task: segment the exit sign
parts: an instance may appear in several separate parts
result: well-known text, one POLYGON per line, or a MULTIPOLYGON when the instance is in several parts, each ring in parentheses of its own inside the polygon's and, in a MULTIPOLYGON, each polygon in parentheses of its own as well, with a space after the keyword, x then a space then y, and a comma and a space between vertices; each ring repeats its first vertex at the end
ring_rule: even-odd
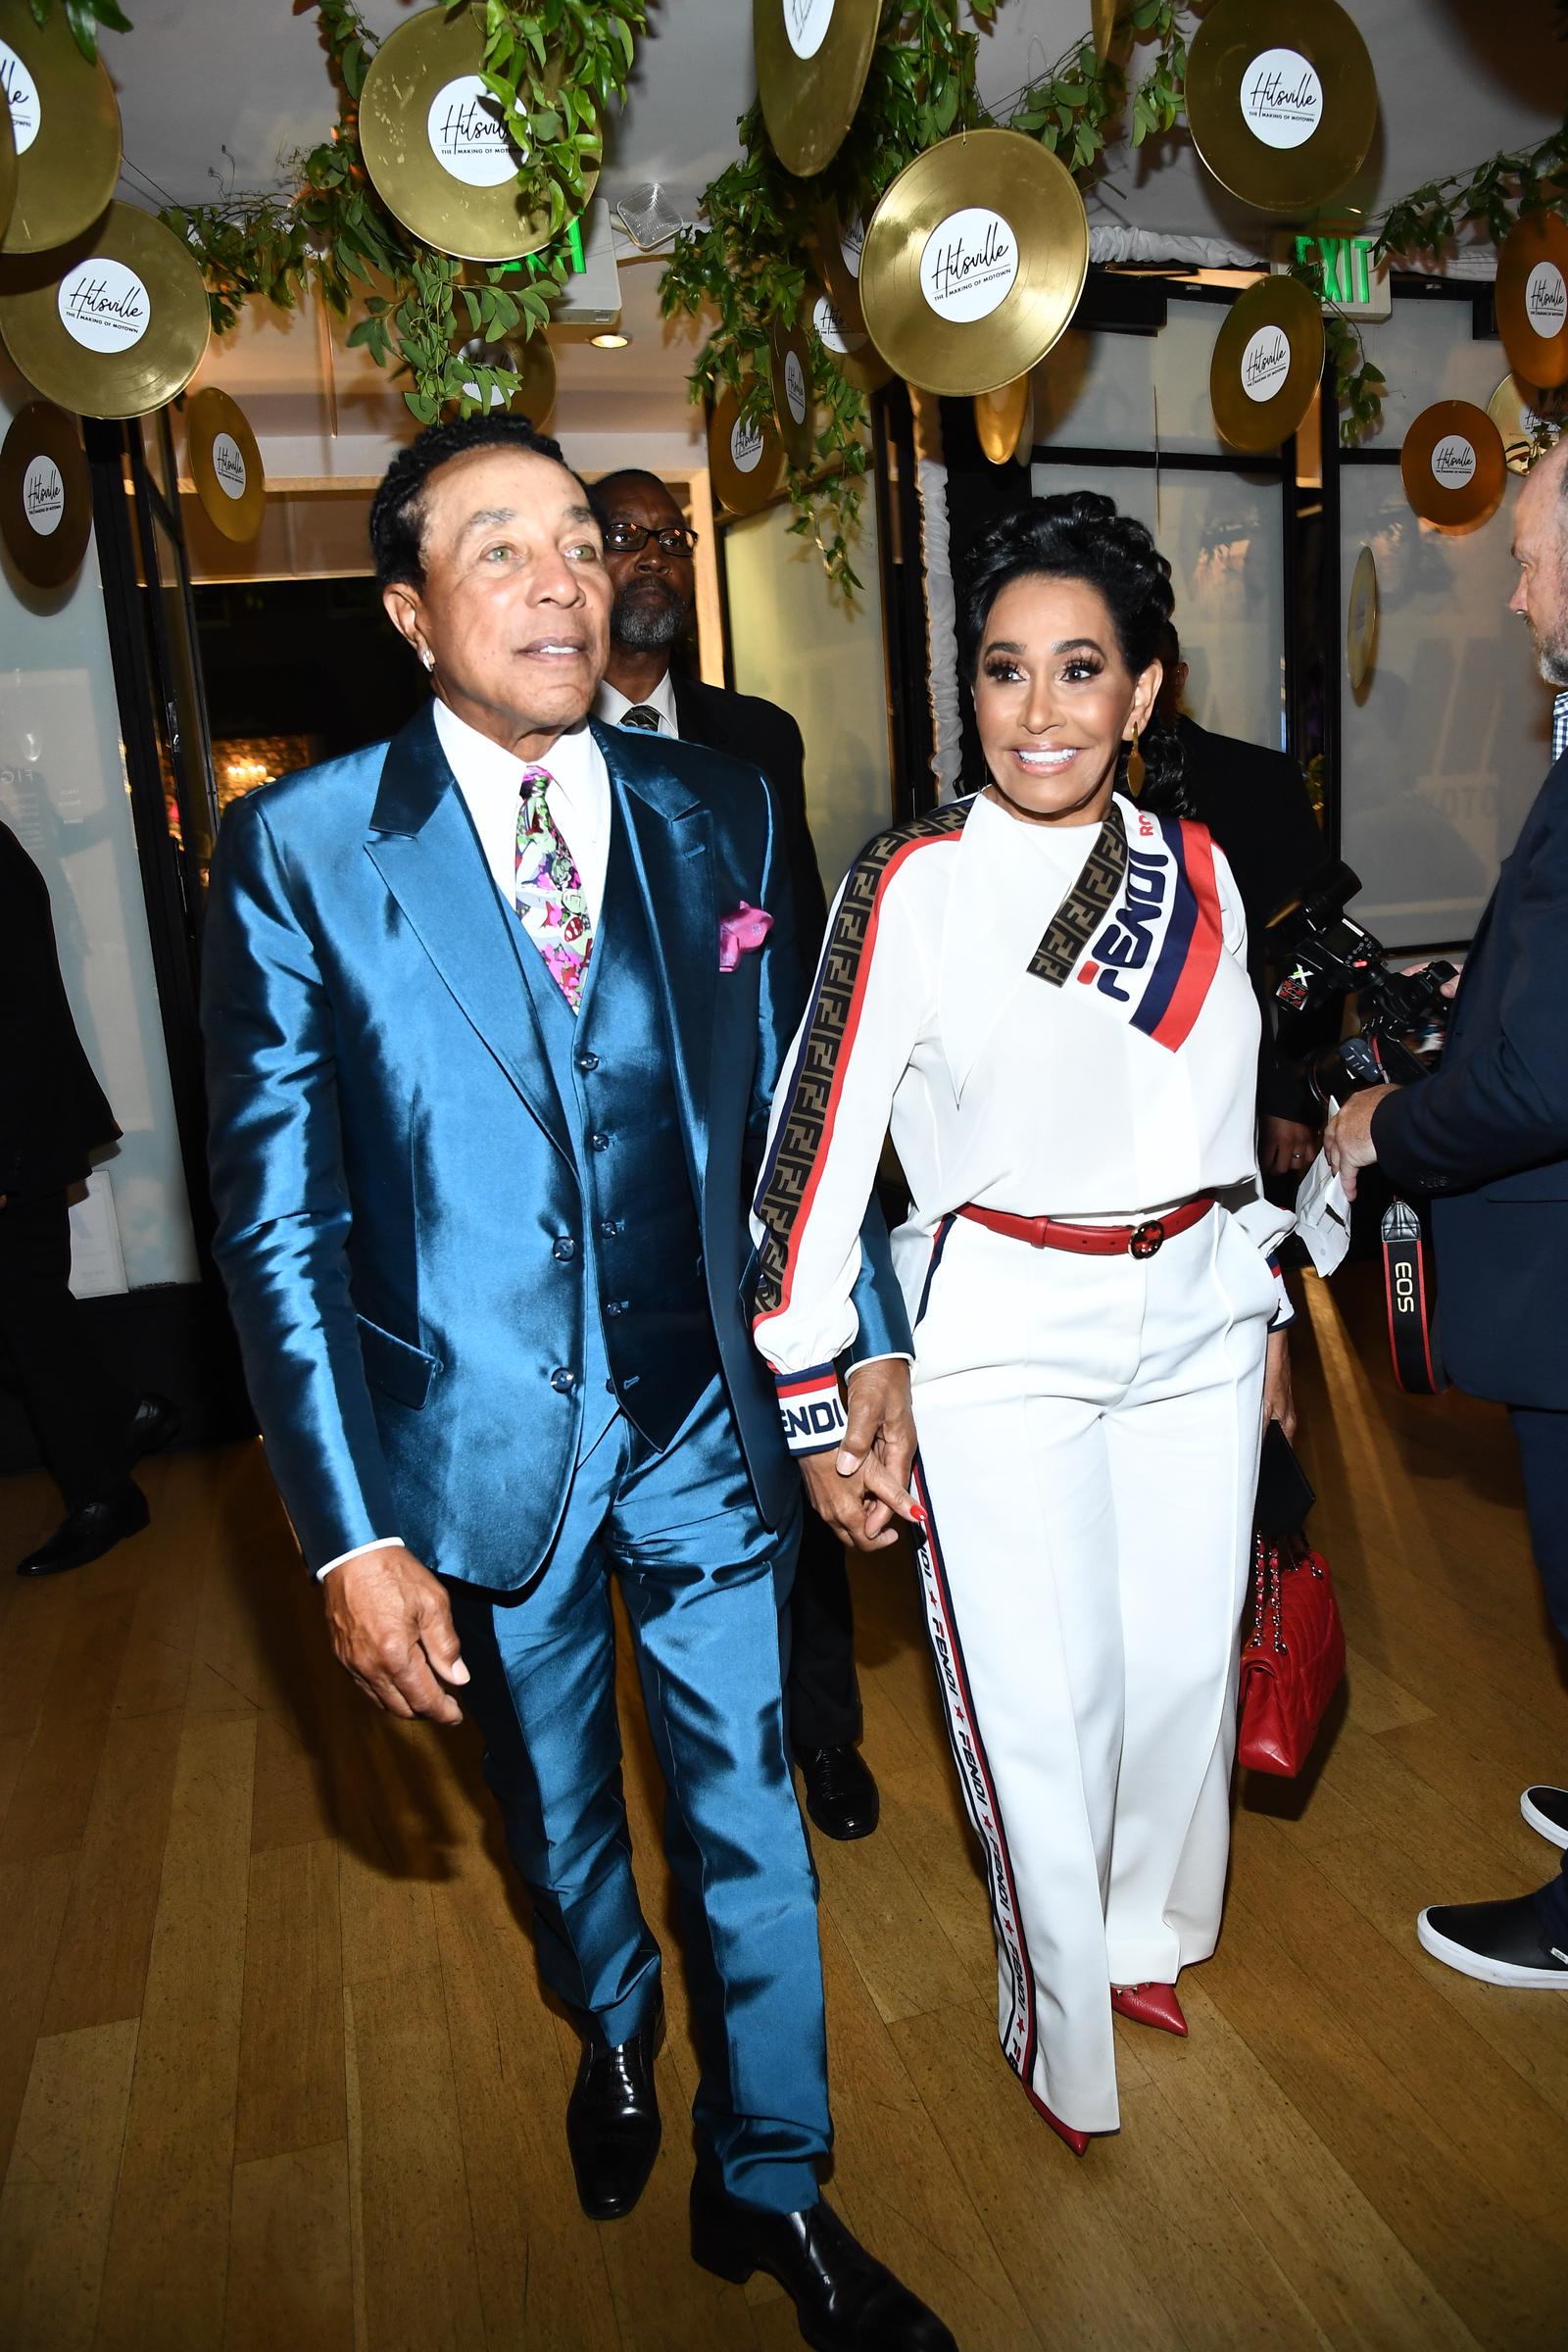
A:
POLYGON ((1374 263, 1375 238, 1371 236, 1301 233, 1276 238, 1274 266, 1277 271, 1288 268, 1291 260, 1317 266, 1322 271, 1324 303, 1352 318, 1375 319, 1391 317, 1392 301, 1388 259, 1374 263))

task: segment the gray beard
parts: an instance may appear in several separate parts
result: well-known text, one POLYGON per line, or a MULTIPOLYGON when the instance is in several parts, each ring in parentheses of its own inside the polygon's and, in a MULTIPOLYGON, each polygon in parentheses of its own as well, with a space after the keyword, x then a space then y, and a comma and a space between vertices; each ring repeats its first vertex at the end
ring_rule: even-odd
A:
POLYGON ((1551 640, 1538 639, 1538 656, 1540 671, 1544 680, 1557 690, 1568 689, 1568 634, 1559 634, 1551 640))
POLYGON ((680 638, 686 626, 686 614, 682 605, 672 600, 666 604, 641 600, 624 600, 616 603, 612 611, 611 632, 613 642, 629 650, 641 652, 666 650, 680 638))

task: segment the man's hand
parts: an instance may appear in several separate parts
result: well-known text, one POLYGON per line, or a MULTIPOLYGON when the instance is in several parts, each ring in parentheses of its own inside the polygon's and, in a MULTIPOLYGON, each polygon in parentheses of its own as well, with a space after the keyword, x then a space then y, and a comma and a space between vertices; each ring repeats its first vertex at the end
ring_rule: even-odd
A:
POLYGON ((1372 1119, 1378 1105, 1397 1088, 1388 1083, 1354 1093, 1330 1120, 1324 1132, 1324 1151, 1331 1166, 1341 1178, 1348 1200, 1355 1198, 1358 1169, 1375 1163, 1378 1155, 1371 1135, 1372 1119))
POLYGON ((1294 1399, 1287 1331, 1282 1329, 1268 1334, 1263 1396, 1263 1416, 1265 1428, 1269 1422, 1277 1422, 1288 1442, 1294 1440, 1298 1423, 1294 1399))
POLYGON ((1261 1168, 1265 1174, 1299 1178, 1315 1155, 1318 1138, 1314 1129, 1300 1121, 1265 1114, 1259 1122, 1259 1152, 1261 1168))
POLYGON ((423 1717, 449 1726, 462 1721, 462 1711, 443 1684, 465 1684, 470 1679, 461 1654, 448 1597, 438 1579, 402 1545, 388 1545, 345 1560, 322 1579, 328 1626, 335 1653, 363 1691, 382 1709, 402 1718, 423 1717))
POLYGON ((896 1543, 895 1515, 915 1524, 914 1506, 907 1486, 917 1443, 911 1409, 909 1367, 903 1358, 876 1359, 849 1375, 846 1433, 838 1452, 802 1456, 801 1467, 808 1501, 846 1545, 870 1552, 896 1543))

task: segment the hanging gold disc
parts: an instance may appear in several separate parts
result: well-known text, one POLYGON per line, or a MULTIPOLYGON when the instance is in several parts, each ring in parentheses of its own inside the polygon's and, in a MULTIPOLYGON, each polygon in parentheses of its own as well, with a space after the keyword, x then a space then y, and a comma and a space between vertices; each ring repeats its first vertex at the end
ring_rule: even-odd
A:
POLYGON ((1352 575, 1347 612, 1347 671, 1353 692, 1359 692, 1371 668, 1375 650, 1379 612, 1378 584, 1374 558, 1371 548, 1364 545, 1360 548, 1352 575))
POLYGON ((1325 338, 1318 297, 1298 278, 1280 273, 1259 280, 1238 297, 1217 336, 1211 357, 1210 401, 1217 426, 1227 441, 1244 452, 1274 449, 1296 432, 1305 416, 1321 378, 1325 338))
POLYGON ((1118 11, 1117 0, 1092 0, 1091 25, 1094 49, 1097 60, 1102 65, 1110 54, 1118 11))
POLYGON ((840 306, 858 312, 859 304, 859 279, 866 222, 859 210, 841 216, 832 206, 823 206, 816 217, 811 239, 818 261, 823 284, 840 306))
POLYGON ((198 499, 209 519, 226 539, 242 543, 254 539, 260 527, 266 500, 265 467, 253 430, 239 406, 224 391, 209 386, 193 394, 185 405, 184 417, 187 457, 198 499))
MULTIPOLYGON (((531 336, 511 335, 490 346, 475 340, 463 346, 461 355, 472 365, 507 368, 519 375, 519 386, 510 403, 511 413, 526 418, 535 428, 542 430, 553 413, 557 396, 557 373, 553 349, 544 331, 536 329, 531 336)), ((470 401, 478 401, 478 383, 470 381, 464 386, 470 401)), ((499 389, 492 386, 491 409, 502 405, 499 389)))
POLYGON ((55 281, 0 294, 0 335, 20 370, 37 389, 76 414, 97 417, 126 417, 156 411, 185 387, 205 353, 210 333, 207 292, 200 269, 189 247, 151 215, 117 201, 86 239, 71 249, 71 264, 55 281))
POLYGON ((1192 139, 1204 166, 1228 192, 1267 212, 1309 213, 1344 188, 1363 163, 1377 126, 1378 97, 1370 57, 1356 24, 1336 0, 1216 0, 1192 38, 1185 79, 1185 109, 1192 139))
POLYGON ((1406 431, 1400 458, 1401 480, 1411 509, 1422 518, 1442 527, 1463 529, 1487 520, 1501 501, 1507 472, 1501 436, 1488 412, 1466 401, 1446 400, 1432 405, 1416 417, 1406 431))
POLYGON ((0 86, 0 248, 3 243, 14 206, 18 179, 18 159, 9 104, 4 89, 0 86))
POLYGON ((48 589, 61 587, 76 573, 85 553, 92 529, 91 479, 75 420, 50 402, 25 404, 16 415, 0 447, 0 533, 20 572, 33 585, 48 589))
POLYGON ((768 135, 781 163, 798 177, 820 172, 836 153, 852 123, 860 101, 881 17, 881 0, 753 0, 753 31, 760 100, 768 135))
POLYGON ((98 220, 112 199, 121 170, 121 127, 117 97, 102 59, 89 64, 77 47, 62 5, 53 7, 42 26, 35 23, 26 0, 0 0, 0 82, 8 101, 16 158, 15 194, 0 241, 0 254, 40 254, 71 243, 98 220))
POLYGON ((1538 214, 1518 220, 1499 249, 1494 297, 1497 330, 1513 373, 1528 383, 1550 389, 1568 383, 1568 226, 1554 214, 1538 214))
POLYGON ((858 297, 843 302, 821 287, 807 284, 805 310, 810 327, 840 374, 863 392, 875 391, 888 381, 892 372, 869 336, 858 297))
POLYGON ((890 367, 909 382, 933 393, 961 397, 1006 385, 1031 368, 1054 346, 1078 304, 1088 270, 1089 234, 1082 197, 1064 167, 1032 139, 1006 130, 987 130, 950 137, 913 159, 885 192, 865 232, 859 298, 870 337, 890 367))
POLYGON ((735 514, 747 514, 766 504, 778 493, 785 471, 784 448, 774 427, 768 419, 742 421, 738 396, 726 386, 714 404, 707 437, 712 487, 723 505, 735 514))
POLYGON ((806 336, 798 322, 773 328, 770 345, 774 422, 787 457, 799 471, 808 469, 815 455, 815 443, 810 360, 806 336))
POLYGON ((994 465, 1003 466, 1014 457, 1031 409, 1032 377, 1026 373, 1005 386, 974 396, 973 405, 976 431, 984 457, 994 465))
POLYGON ((1559 386, 1547 391, 1526 384, 1510 371, 1499 382, 1487 402, 1487 413, 1497 427, 1503 443, 1505 463, 1509 470, 1522 475, 1530 470, 1542 449, 1553 443, 1568 416, 1568 391, 1559 386))
MULTIPOLYGON (((409 230, 442 252, 465 259, 491 261, 520 257, 545 244, 552 232, 548 206, 530 209, 515 177, 522 158, 481 77, 484 43, 481 18, 469 8, 453 15, 436 5, 404 22, 381 43, 365 77, 359 112, 361 148, 369 176, 387 207, 409 230)), ((584 174, 589 194, 598 175, 597 164, 584 174)))

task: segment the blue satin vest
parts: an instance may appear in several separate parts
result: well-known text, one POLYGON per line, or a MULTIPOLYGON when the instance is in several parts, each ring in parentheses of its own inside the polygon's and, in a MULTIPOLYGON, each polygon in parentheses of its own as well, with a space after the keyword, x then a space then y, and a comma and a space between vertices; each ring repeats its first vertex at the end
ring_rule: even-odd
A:
POLYGON ((701 1233, 682 1142, 669 1036, 641 901, 619 818, 612 825, 605 894, 580 1011, 574 1016, 537 951, 518 927, 518 949, 570 1133, 583 1201, 582 1253, 586 1317, 582 1444, 590 1443, 604 1420, 596 1362, 605 1362, 622 1410, 651 1445, 666 1446, 721 1367, 703 1269, 701 1233))

